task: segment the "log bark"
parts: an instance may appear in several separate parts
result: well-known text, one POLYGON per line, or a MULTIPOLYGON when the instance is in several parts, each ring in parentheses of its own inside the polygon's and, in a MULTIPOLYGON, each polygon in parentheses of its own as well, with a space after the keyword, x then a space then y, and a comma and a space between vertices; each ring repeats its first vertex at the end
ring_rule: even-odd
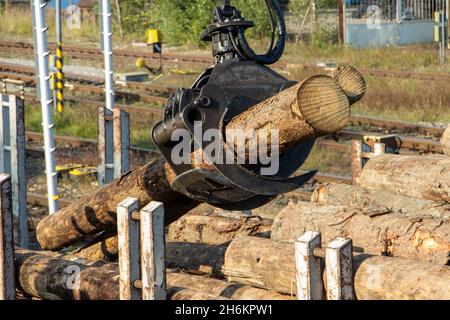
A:
POLYGON ((230 281, 293 295, 296 294, 294 246, 286 243, 273 241, 268 239, 253 237, 241 237, 233 241, 229 246, 226 252, 222 270, 225 275, 230 281))
POLYGON ((450 156, 450 127, 448 127, 444 132, 444 133, 441 139, 441 143, 443 148, 443 151, 445 155, 450 156))
POLYGON ((369 189, 384 190, 403 195, 437 201, 441 201, 450 202, 450 158, 442 155, 418 156, 412 156, 387 154, 370 159, 362 171, 360 178, 360 186, 369 189))
POLYGON ((354 266, 356 270, 354 281, 356 295, 358 300, 446 300, 450 299, 450 267, 446 266, 433 265, 425 263, 419 263, 399 258, 392 258, 380 256, 375 256, 359 255, 354 258, 354 266))
POLYGON ((234 300, 291 300, 290 296, 281 294, 273 291, 247 286, 241 284, 231 283, 221 280, 213 278, 183 273, 168 273, 168 284, 172 286, 178 286, 195 290, 199 292, 205 292, 212 295, 224 297, 234 300))
POLYGON ((346 126, 350 113, 350 105, 347 97, 336 80, 328 76, 314 76, 253 107, 234 118, 227 126, 227 130, 232 129, 255 130, 256 135, 265 135, 270 137, 270 130, 274 129, 279 131, 280 150, 284 150, 306 140, 324 135, 324 133, 334 133, 346 126))
POLYGON ((163 160, 159 159, 130 172, 94 194, 81 201, 74 202, 56 213, 45 218, 37 225, 36 236, 42 248, 50 250, 58 250, 106 230, 110 230, 116 227, 116 209, 118 204, 128 197, 136 197, 141 207, 153 200, 163 202, 165 206, 166 224, 174 221, 199 204, 198 203, 179 194, 170 189, 170 182, 174 177, 173 172, 167 163, 163 160))
MULTIPOLYGON (((166 264, 168 268, 185 270, 202 274, 211 274, 219 277, 223 277, 221 270, 223 263, 223 257, 227 246, 217 246, 198 243, 172 242, 166 243, 166 264)), ((87 248, 73 253, 74 256, 91 261, 103 260, 106 261, 117 261, 118 256, 117 245, 117 237, 112 237, 87 248)))
POLYGON ((234 239, 242 235, 262 236, 269 237, 273 220, 263 219, 257 216, 244 216, 234 217, 217 214, 211 214, 192 213, 184 216, 169 226, 167 237, 168 241, 175 241, 197 243, 201 243, 213 245, 225 244, 234 239))
POLYGON ((419 261, 444 265, 449 263, 450 243, 450 221, 445 219, 439 219, 427 217, 408 216, 404 214, 381 211, 379 213, 372 211, 368 214, 359 209, 353 209, 342 206, 321 205, 305 202, 291 203, 276 217, 273 225, 271 238, 276 241, 286 241, 293 242, 306 231, 320 231, 322 235, 322 242, 327 243, 339 236, 349 237, 353 240, 353 244, 362 252, 377 255, 385 255, 395 257, 401 257, 419 261))
MULTIPOLYGON (((423 299, 440 299, 445 300, 450 298, 450 266, 440 266, 398 258, 361 254, 354 257, 355 292, 357 299, 400 299, 404 300, 423 299)), ((243 237, 233 241, 227 250, 223 269, 224 273, 230 281, 252 286, 270 289, 290 294, 291 292, 296 293, 296 281, 295 268, 294 245, 290 243, 273 241, 268 239, 252 237, 243 237)))
POLYGON ((403 213, 409 216, 430 217, 450 219, 450 204, 442 201, 438 202, 430 200, 414 198, 400 195, 384 190, 371 190, 362 188, 357 186, 340 183, 331 183, 322 185, 316 188, 312 196, 312 202, 324 205, 334 205, 360 209, 367 214, 385 211, 395 213, 403 213))
MULTIPOLYGON (((162 160, 156 160, 128 173, 96 193, 83 200, 75 202, 41 221, 38 226, 36 232, 38 241, 43 249, 52 250, 58 250, 84 240, 103 231, 115 228, 116 220, 116 206, 127 197, 137 197, 141 206, 153 200, 160 201, 165 204, 167 223, 174 221, 196 206, 196 202, 186 198, 170 189, 170 183, 175 178, 174 173, 166 162, 162 160)), ((309 138, 322 135, 336 131, 346 125, 350 112, 349 101, 335 79, 327 76, 316 76, 305 81, 302 85, 298 85, 254 106, 231 121, 227 128, 259 129, 277 129, 280 133, 280 152, 286 151, 290 147, 309 138)))
POLYGON ((52 254, 21 249, 15 251, 15 263, 19 290, 31 296, 51 300, 119 300, 119 285, 118 268, 116 264, 100 262, 90 262, 80 259, 64 259, 62 255, 56 253, 52 254))
MULTIPOLYGON (((15 256, 15 263, 18 268, 19 290, 31 296, 43 299, 56 300, 119 300, 119 276, 117 264, 99 261, 92 262, 75 257, 49 252, 41 252, 19 249, 15 256), (79 270, 79 279, 75 276, 79 270)), ((182 273, 168 272, 167 277, 168 292, 170 300, 221 300, 225 299, 246 300, 252 299, 277 300, 285 300, 291 297, 258 288, 254 288, 237 284, 228 283, 222 280, 182 273)))

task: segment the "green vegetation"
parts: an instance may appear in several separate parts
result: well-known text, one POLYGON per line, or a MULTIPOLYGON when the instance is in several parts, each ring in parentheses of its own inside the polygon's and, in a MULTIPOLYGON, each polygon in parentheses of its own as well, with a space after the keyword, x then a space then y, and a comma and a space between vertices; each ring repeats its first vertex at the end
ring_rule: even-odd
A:
MULTIPOLYGON (((69 136, 90 139, 97 139, 97 114, 94 108, 76 104, 67 103, 62 114, 54 112, 53 114, 55 125, 55 135, 69 136)), ((154 145, 150 137, 150 130, 154 124, 154 120, 138 114, 134 113, 130 115, 131 125, 131 141, 132 145, 144 148, 154 149, 154 145)), ((42 122, 40 105, 32 104, 27 104, 26 108, 25 125, 27 130, 38 132, 42 132, 42 122)))
MULTIPOLYGON (((450 61, 443 65, 439 65, 437 48, 435 44, 399 47, 357 49, 338 45, 335 41, 336 30, 332 27, 328 27, 319 20, 314 33, 309 41, 288 42, 283 61, 297 65, 305 64, 310 65, 322 62, 347 63, 362 69, 401 70, 421 72, 450 72, 450 61)), ((162 32, 164 41, 175 50, 205 48, 204 54, 209 54, 209 47, 199 42, 199 35, 210 22, 212 9, 219 0, 160 0, 156 1, 140 0, 120 0, 124 38, 119 40, 117 10, 113 3, 115 38, 113 42, 125 45, 132 41, 143 41, 146 28, 159 28, 162 32)), ((385 78, 367 76, 367 95, 362 101, 354 106, 354 113, 378 116, 390 119, 417 122, 450 122, 450 84, 443 81, 424 81, 409 79, 385 78)), ((55 115, 57 134, 96 139, 96 114, 89 108, 79 105, 67 107, 63 115, 55 115)), ((257 51, 263 51, 267 44, 270 27, 264 2, 260 0, 235 0, 231 2, 240 8, 246 18, 256 22, 256 27, 248 32, 257 51)), ((32 28, 31 12, 11 9, 9 13, 0 12, 0 33, 3 39, 27 40, 31 42, 32 28)), ((99 42, 98 23, 95 19, 91 21, 85 20, 80 30, 64 30, 65 43, 86 42, 99 42)), ((153 147, 149 134, 149 129, 153 124, 151 120, 132 115, 132 143, 142 147, 153 147)), ((181 75, 168 73, 155 84, 183 87, 189 86, 197 75, 181 75)), ((314 73, 324 72, 314 67, 291 66, 284 75, 290 79, 301 80, 314 73)), ((40 107, 27 106, 27 129, 35 131, 41 131, 40 107)), ((306 12, 308 0, 290 0, 290 16, 301 22, 306 12)), ((335 8, 335 0, 318 0, 319 9, 335 8)), ((115 60, 117 71, 131 71, 135 66, 115 60)), ((54 35, 54 19, 49 10, 47 17, 50 40, 54 35)), ((83 62, 89 65, 98 66, 98 62, 83 62)), ((67 58, 65 63, 70 64, 71 60, 67 58)))
MULTIPOLYGON (((153 25, 161 30, 165 41, 171 44, 178 45, 190 45, 201 46, 205 44, 200 42, 200 34, 211 21, 211 14, 213 9, 219 2, 215 0, 193 0, 189 1, 181 0, 160 0, 154 2, 150 8, 154 16, 153 25)), ((248 31, 250 36, 257 39, 266 36, 270 29, 269 20, 264 2, 260 0, 236 0, 232 3, 240 9, 245 18, 255 22, 255 27, 248 31)))

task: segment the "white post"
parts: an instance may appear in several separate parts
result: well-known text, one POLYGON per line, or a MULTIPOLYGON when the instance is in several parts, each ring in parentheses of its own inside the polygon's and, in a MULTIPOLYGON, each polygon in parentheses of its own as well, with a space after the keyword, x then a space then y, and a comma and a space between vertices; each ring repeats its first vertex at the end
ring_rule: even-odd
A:
POLYGON ((113 69, 112 54, 113 56, 112 46, 111 9, 109 0, 101 0, 102 19, 101 24, 101 30, 104 60, 105 90, 106 105, 105 106, 105 118, 104 129, 102 133, 104 136, 104 149, 99 151, 105 153, 101 157, 102 161, 99 165, 98 175, 99 173, 99 185, 102 186, 108 184, 114 180, 113 128, 113 122, 107 119, 112 119, 114 107, 114 83, 113 79, 114 75, 113 69))
POLYGON ((321 258, 314 256, 314 250, 321 247, 321 234, 318 232, 314 232, 308 231, 296 240, 295 245, 296 276, 297 284, 297 292, 298 300, 323 300, 323 292, 322 269, 321 258))
POLYGON ((353 269, 352 240, 347 238, 339 237, 328 244, 326 251, 325 263, 326 267, 327 291, 327 300, 354 300, 353 279, 353 269))
POLYGON ((45 8, 48 2, 42 2, 39 0, 33 0, 34 25, 35 41, 35 45, 38 63, 38 70, 37 74, 39 86, 39 93, 42 111, 45 158, 46 177, 47 179, 47 189, 49 208, 49 213, 52 214, 58 210, 58 202, 59 196, 57 190, 57 178, 55 154, 56 149, 54 142, 54 125, 52 117, 52 99, 50 91, 48 57, 50 53, 47 47, 47 38, 46 34, 47 30, 45 19, 45 8))
POLYGON ((142 300, 167 300, 166 287, 165 256, 165 243, 164 220, 164 208, 162 203, 158 202, 152 202, 140 211, 141 243, 141 265, 142 287, 142 300))
POLYGON ((119 279, 120 293, 120 300, 141 300, 141 290, 136 287, 135 283, 140 280, 140 267, 139 263, 140 257, 140 245, 139 222, 133 219, 133 212, 139 211, 139 206, 138 199, 134 198, 128 198, 120 203, 117 208, 118 248, 120 281, 119 279))
POLYGON ((374 156, 378 156, 382 155, 386 153, 386 147, 384 143, 375 143, 374 145, 373 152, 374 156))
POLYGON ((12 212, 11 183, 9 175, 4 174, 0 174, 0 300, 14 300, 16 291, 15 286, 14 257, 13 224, 12 212))

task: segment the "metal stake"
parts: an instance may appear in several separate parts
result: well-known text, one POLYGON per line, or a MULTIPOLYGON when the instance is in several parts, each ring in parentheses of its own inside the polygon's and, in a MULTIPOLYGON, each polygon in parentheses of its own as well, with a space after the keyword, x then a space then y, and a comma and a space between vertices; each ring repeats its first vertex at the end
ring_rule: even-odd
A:
POLYGON ((13 229, 13 225, 11 209, 11 181, 9 176, 5 174, 0 174, 0 300, 14 300, 16 295, 15 275, 14 266, 14 252, 13 229))
MULTIPOLYGON (((103 48, 104 60, 105 88, 105 96, 106 102, 105 115, 105 119, 113 119, 114 101, 114 90, 112 54, 112 42, 111 19, 111 9, 109 0, 101 0, 102 18, 102 27, 101 31, 103 48)), ((101 187, 108 184, 114 180, 114 160, 113 125, 112 121, 105 121, 103 133, 104 133, 104 147, 98 151, 105 153, 100 156, 101 161, 99 164, 98 172, 99 180, 99 186, 101 187)))
POLYGON ((49 206, 49 213, 52 214, 56 212, 59 206, 58 202, 59 196, 57 190, 57 173, 55 167, 55 152, 56 150, 54 142, 54 125, 52 117, 52 104, 53 100, 50 94, 48 57, 50 53, 47 47, 47 38, 46 34, 47 30, 45 19, 45 8, 48 2, 43 2, 39 0, 33 0, 35 45, 38 63, 37 81, 39 84, 39 89, 43 122, 44 148, 45 154, 47 186, 47 194, 49 206))
POLYGON ((2 101, 2 106, 0 109, 0 165, 0 172, 11 175, 12 195, 12 210, 15 221, 16 228, 15 233, 16 240, 22 248, 28 248, 28 223, 27 200, 27 184, 25 168, 26 163, 25 138, 24 105, 23 99, 13 95, 7 96, 0 95, 0 101, 2 101))

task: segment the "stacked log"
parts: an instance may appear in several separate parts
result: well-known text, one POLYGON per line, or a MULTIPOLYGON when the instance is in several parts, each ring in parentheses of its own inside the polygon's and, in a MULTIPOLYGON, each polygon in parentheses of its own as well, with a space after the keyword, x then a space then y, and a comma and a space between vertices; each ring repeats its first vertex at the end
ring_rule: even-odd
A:
MULTIPOLYGON (((163 202, 165 206, 165 216, 168 223, 176 220, 198 204, 190 199, 185 198, 170 188, 170 184, 176 176, 166 162, 162 160, 157 160, 128 173, 96 193, 80 201, 74 203, 45 218, 39 223, 36 233, 38 241, 43 249, 56 250, 87 240, 93 236, 107 230, 113 230, 116 225, 116 206, 127 197, 134 197, 138 199, 141 207, 153 200, 163 202)), ((294 86, 269 99, 254 106, 233 119, 227 125, 227 129, 252 129, 257 132, 275 129, 279 131, 279 149, 281 153, 296 145, 312 138, 318 137, 341 130, 346 124, 350 115, 350 102, 336 80, 328 76, 316 76, 308 79, 302 83, 294 86)))
MULTIPOLYGON (((398 258, 361 254, 355 256, 353 269, 355 274, 354 286, 357 299, 392 299, 417 300, 424 299, 429 300, 438 299, 443 300, 450 299, 450 267, 437 265, 398 258)), ((226 253, 223 271, 226 276, 231 281, 253 286, 280 291, 288 294, 296 292, 295 260, 294 255, 294 244, 284 243, 262 238, 248 237, 243 237, 232 241, 226 253)))
POLYGON ((441 143, 443 148, 443 151, 445 155, 450 156, 450 127, 448 127, 444 133, 441 139, 441 143))
MULTIPOLYGON (((15 255, 15 264, 18 271, 19 289, 23 292, 31 296, 43 299, 56 300, 119 300, 119 276, 117 264, 105 262, 92 262, 75 257, 46 252, 41 252, 19 249, 15 255)), ((262 300, 286 300, 290 297, 275 292, 243 285, 228 283, 222 280, 181 273, 167 272, 168 295, 170 300, 213 300, 224 299, 247 300, 255 299, 262 300)))
MULTIPOLYGON (((217 245, 227 244, 232 240, 240 236, 248 235, 255 236, 270 237, 270 232, 273 221, 268 219, 263 219, 257 216, 234 216, 218 214, 194 213, 189 213, 170 225, 166 239, 168 243, 169 252, 176 252, 176 247, 182 245, 181 242, 190 243, 195 247, 194 244, 217 245)), ((94 261, 99 260, 116 261, 118 257, 117 237, 113 236, 102 240, 94 244, 78 250, 72 253, 78 257, 94 261)), ((196 247, 201 248, 201 246, 196 247)))
POLYGON ((168 284, 170 285, 188 288, 198 291, 205 292, 209 294, 224 297, 235 300, 290 300, 291 296, 278 293, 274 291, 242 285, 243 284, 231 283, 218 279, 202 276, 194 275, 183 273, 176 273, 168 273, 168 284))
MULTIPOLYGON (((226 246, 215 246, 199 243, 177 242, 168 242, 166 245, 166 266, 169 268, 177 268, 181 266, 188 270, 194 272, 211 274, 219 277, 223 277, 221 270, 224 254, 226 250, 226 246)), ((85 249, 73 253, 73 256, 91 261, 117 261, 118 255, 118 248, 117 237, 112 237, 95 244, 85 249)))
POLYGON ((323 205, 329 205, 346 206, 350 208, 357 208, 362 210, 366 215, 370 215, 371 212, 375 213, 383 212, 402 213, 409 216, 432 217, 437 218, 450 219, 450 204, 439 200, 439 202, 425 199, 413 198, 406 196, 398 195, 388 191, 382 190, 371 190, 352 185, 341 183, 331 183, 322 185, 316 188, 312 196, 311 201, 323 205))
POLYGON ((257 216, 235 216, 216 214, 196 213, 192 213, 184 216, 169 226, 167 237, 168 241, 174 241, 196 243, 201 243, 215 245, 225 244, 237 237, 247 235, 269 237, 273 220, 263 219, 257 216))
POLYGON ((352 239, 354 246, 363 252, 375 255, 385 255, 393 257, 400 257, 425 262, 444 265, 449 264, 450 242, 450 220, 428 217, 410 216, 400 213, 382 210, 378 212, 371 210, 368 214, 361 209, 342 206, 322 205, 306 202, 291 202, 275 219, 272 229, 271 238, 276 241, 284 241, 293 242, 300 235, 309 230, 320 231, 322 235, 322 241, 326 243, 340 236, 344 236, 352 239))
POLYGON ((370 159, 365 166, 360 176, 360 186, 367 189, 385 190, 397 194, 436 201, 441 201, 450 202, 450 158, 442 155, 416 156, 397 155, 387 154, 370 159))
MULTIPOLYGON (((269 239, 246 236, 233 240, 224 254, 222 270, 228 280, 235 284, 229 284, 220 280, 169 272, 167 277, 169 289, 169 299, 248 299, 253 298, 284 299, 288 297, 275 293, 275 291, 291 295, 296 294, 296 282, 294 248, 292 243, 274 241, 269 239), (267 290, 262 291, 255 288, 267 290)), ((117 264, 104 262, 90 262, 82 259, 43 252, 30 251, 18 249, 15 255, 15 260, 19 289, 26 294, 43 299, 119 299, 119 277, 117 264)), ((354 283, 355 291, 357 299, 450 299, 450 267, 434 265, 405 259, 361 254, 354 257, 354 283)), ((208 247, 211 255, 218 255, 217 246, 208 247)))

